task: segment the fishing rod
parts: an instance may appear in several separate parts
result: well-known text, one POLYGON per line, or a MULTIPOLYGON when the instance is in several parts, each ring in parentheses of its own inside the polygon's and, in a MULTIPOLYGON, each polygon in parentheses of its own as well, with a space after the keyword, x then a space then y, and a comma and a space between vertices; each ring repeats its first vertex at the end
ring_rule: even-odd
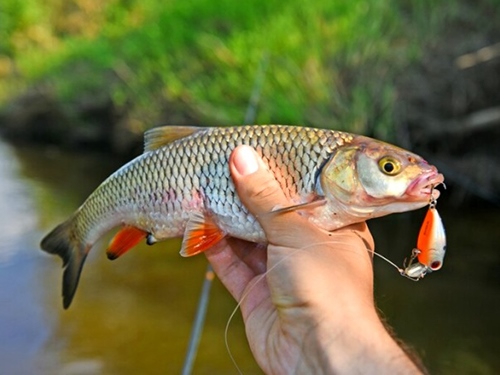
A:
MULTIPOLYGON (((205 275, 192 328, 190 335, 188 346, 181 374, 184 375, 191 375, 196 357, 206 316, 212 283, 215 276, 212 267, 208 263, 205 273, 205 275)), ((268 65, 269 57, 266 51, 262 57, 256 75, 244 118, 244 124, 250 124, 254 123, 257 115, 257 111, 260 100, 266 72, 268 65)))

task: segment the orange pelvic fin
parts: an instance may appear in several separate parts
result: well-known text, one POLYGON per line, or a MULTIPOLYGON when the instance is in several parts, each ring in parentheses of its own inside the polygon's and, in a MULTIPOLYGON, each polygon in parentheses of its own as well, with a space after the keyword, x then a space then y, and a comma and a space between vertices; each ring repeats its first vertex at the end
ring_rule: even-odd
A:
POLYGON ((116 259, 138 244, 142 240, 146 238, 148 233, 140 229, 130 226, 125 226, 116 234, 110 242, 107 249, 107 255, 108 259, 112 260, 116 259))
POLYGON ((226 235, 213 221, 210 217, 204 216, 200 213, 194 213, 187 224, 180 253, 184 257, 189 257, 200 253, 212 247, 226 236, 226 235))

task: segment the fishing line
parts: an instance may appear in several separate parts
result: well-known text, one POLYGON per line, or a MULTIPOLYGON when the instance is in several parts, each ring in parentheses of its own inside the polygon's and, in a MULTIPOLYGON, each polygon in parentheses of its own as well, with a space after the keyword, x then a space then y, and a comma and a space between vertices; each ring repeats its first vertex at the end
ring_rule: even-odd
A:
MULTIPOLYGON (((191 375, 201 338, 202 330, 204 325, 211 287, 214 274, 212 267, 208 263, 205 273, 205 277, 199 299, 194 321, 182 370, 182 375, 191 375)), ((244 123, 247 124, 255 122, 258 104, 259 104, 262 90, 268 65, 269 55, 266 50, 263 54, 257 71, 245 116, 244 123)))
MULTIPOLYGON (((374 255, 387 262, 388 264, 392 266, 398 271, 400 275, 410 280, 415 281, 419 281, 419 278, 415 278, 410 276, 406 274, 405 269, 402 268, 386 257, 379 253, 373 250, 366 248, 366 250, 374 255)), ((358 237, 362 239, 362 238, 359 234, 355 232, 355 233, 358 237)), ((403 263, 403 267, 405 267, 406 262, 406 258, 403 263)), ((411 259, 415 257, 414 256, 413 253, 411 259)), ((411 265, 411 261, 410 259, 410 263, 411 265)))

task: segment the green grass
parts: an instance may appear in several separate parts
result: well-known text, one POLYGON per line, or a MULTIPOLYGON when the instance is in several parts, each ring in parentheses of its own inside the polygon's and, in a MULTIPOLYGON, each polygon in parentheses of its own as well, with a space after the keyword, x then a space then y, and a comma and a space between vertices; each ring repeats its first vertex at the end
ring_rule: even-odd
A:
MULTIPOLYGON (((462 16, 460 2, 432 0, 407 1, 395 0, 332 1, 272 0, 187 0, 183 1, 123 0, 106 1, 88 0, 4 0, 0 8, 0 101, 4 102, 31 85, 42 82, 52 88, 61 101, 72 101, 83 95, 110 96, 117 106, 129 106, 131 115, 142 128, 156 125, 164 108, 178 108, 207 125, 241 124, 259 65, 265 55, 268 61, 256 123, 289 123, 338 128, 390 138, 393 128, 391 111, 395 96, 394 79, 421 57, 423 46, 433 41, 449 20, 462 16)), ((482 5, 497 6, 498 0, 482 0, 482 5)))

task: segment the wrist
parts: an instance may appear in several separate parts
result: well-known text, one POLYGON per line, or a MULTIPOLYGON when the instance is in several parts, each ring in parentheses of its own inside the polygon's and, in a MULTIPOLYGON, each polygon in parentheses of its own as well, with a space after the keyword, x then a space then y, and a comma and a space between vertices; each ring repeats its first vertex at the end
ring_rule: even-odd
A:
POLYGON ((396 373, 401 374, 421 374, 421 372, 391 336, 384 326, 377 314, 374 307, 368 307, 360 314, 356 314, 340 323, 327 317, 316 322, 308 336, 309 340, 304 344, 304 367, 296 373, 339 374, 361 373, 378 374, 396 373))

